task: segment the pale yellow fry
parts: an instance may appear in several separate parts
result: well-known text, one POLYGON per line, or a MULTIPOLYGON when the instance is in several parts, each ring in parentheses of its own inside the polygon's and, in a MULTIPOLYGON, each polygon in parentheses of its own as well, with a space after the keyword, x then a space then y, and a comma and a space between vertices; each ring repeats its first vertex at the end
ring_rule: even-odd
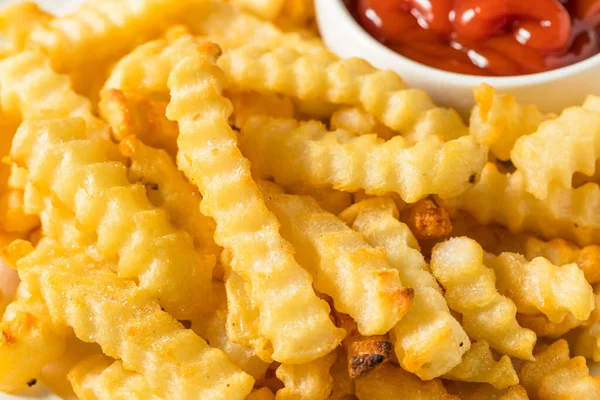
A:
POLYGON ((485 340, 495 350, 502 354, 523 359, 531 359, 533 347, 536 341, 536 335, 532 331, 520 327, 515 317, 517 308, 512 300, 499 294, 496 289, 494 270, 485 266, 483 262, 483 250, 476 242, 464 237, 450 239, 435 246, 431 258, 431 267, 433 274, 445 289, 445 297, 450 308, 462 314, 462 323, 465 330, 470 337, 476 340, 485 340))
POLYGON ((516 385, 503 390, 497 389, 491 385, 483 383, 448 382, 445 382, 449 392, 458 396, 462 400, 529 400, 526 390, 522 386, 516 385))
POLYGON ((155 395, 152 391, 146 380, 142 375, 132 371, 126 370, 120 360, 116 361, 103 355, 93 355, 86 358, 77 364, 69 371, 68 376, 69 381, 72 385, 76 395, 81 400, 159 400, 162 398, 155 395))
POLYGON ((600 245, 600 188, 595 184, 589 183, 575 189, 553 187, 546 200, 539 200, 525 190, 524 176, 518 171, 512 174, 501 174, 493 163, 487 163, 483 169, 480 181, 456 200, 457 207, 470 213, 482 224, 497 223, 507 227, 513 233, 528 231, 549 239, 560 237, 570 240, 582 246, 595 243, 600 245))
POLYGON ((114 140, 119 141, 131 135, 135 136, 150 146, 167 151, 172 157, 176 157, 177 147, 178 125, 165 117, 167 103, 163 101, 154 101, 133 93, 125 93, 117 89, 108 89, 100 93, 99 111, 101 116, 106 120, 111 127, 111 133, 114 140))
POLYGON ((217 311, 205 317, 197 318, 193 319, 191 328, 203 338, 212 346, 221 350, 225 353, 231 362, 250 375, 258 382, 262 382, 270 363, 262 361, 255 353, 253 349, 238 344, 231 341, 227 334, 226 329, 227 313, 228 315, 225 287, 220 283, 215 283, 215 293, 218 298, 219 306, 217 311))
POLYGON ((313 198, 308 196, 299 196, 277 193, 277 189, 270 189, 265 182, 261 187, 267 207, 278 219, 281 225, 280 232, 296 249, 296 260, 313 275, 315 289, 331 297, 336 310, 349 315, 357 322, 359 333, 368 336, 386 334, 406 313, 410 307, 413 291, 403 287, 397 271, 389 266, 384 248, 370 246, 359 234, 351 229, 334 215, 323 210, 313 198))
POLYGON ((243 399, 251 390, 254 380, 232 364, 220 350, 212 348, 190 330, 186 329, 170 315, 162 310, 158 303, 149 296, 147 291, 141 290, 131 281, 121 279, 109 269, 110 265, 99 265, 82 253, 67 253, 51 241, 42 241, 36 250, 17 262, 20 277, 34 293, 43 297, 53 321, 72 327, 77 337, 86 342, 97 342, 107 356, 121 359, 125 368, 141 373, 156 394, 164 398, 199 399, 243 399))
POLYGON ((329 212, 337 215, 345 209, 349 207, 353 204, 353 197, 351 193, 336 190, 329 188, 316 188, 300 184, 285 186, 286 192, 293 194, 300 195, 311 196, 316 200, 320 207, 329 212))
POLYGON ((147 146, 135 137, 130 136, 121 142, 120 147, 123 154, 131 159, 131 164, 128 171, 130 180, 134 182, 140 182, 145 185, 148 198, 155 206, 164 208, 169 212, 173 225, 188 232, 194 240, 195 247, 203 254, 213 254, 218 258, 222 249, 214 241, 215 223, 213 219, 203 215, 200 211, 201 196, 195 186, 188 182, 182 173, 178 170, 174 160, 164 151, 147 146))
POLYGON ((449 371, 461 362, 461 357, 470 347, 469 338, 457 320, 452 316, 435 278, 428 271, 428 267, 415 244, 416 240, 406 225, 398 220, 398 211, 392 199, 382 197, 364 200, 354 205, 342 213, 340 217, 363 236, 367 242, 374 246, 379 246, 385 249, 390 266, 398 270, 403 283, 414 289, 414 299, 410 310, 390 332, 395 348, 396 355, 401 366, 408 371, 414 373, 421 378, 427 380, 437 377, 449 371))
POLYGON ((476 141, 489 147, 491 153, 501 160, 510 160, 510 153, 515 143, 519 137, 533 133, 542 122, 550 116, 545 115, 534 105, 523 106, 517 102, 514 96, 507 94, 498 94, 494 88, 484 83, 473 89, 476 105, 471 114, 470 123, 470 133, 476 141))
POLYGON ((175 66, 181 59, 182 55, 196 48, 202 42, 190 35, 183 35, 172 38, 167 38, 150 41, 139 46, 120 60, 115 66, 105 84, 103 90, 118 89, 126 93, 137 94, 143 97, 165 101, 169 101, 169 91, 167 84, 169 74, 175 66))
POLYGON ((571 188, 573 173, 578 172, 590 176, 595 173, 596 162, 600 157, 600 112, 591 111, 581 107, 572 107, 563 111, 558 118, 542 123, 535 133, 521 138, 516 142, 511 154, 512 163, 523 173, 526 190, 539 199, 546 199, 549 195, 552 186, 558 186, 564 188, 571 188))
POLYGON ((565 336, 572 348, 574 355, 581 356, 592 360, 595 362, 600 362, 600 321, 595 322, 590 324, 576 329, 565 336))
POLYGON ((230 0, 232 4, 242 10, 250 12, 256 15, 261 18, 268 20, 272 20, 279 16, 282 11, 285 1, 286 0, 230 0))
POLYGON ((358 135, 342 130, 330 132, 319 122, 311 121, 299 125, 297 121, 281 119, 272 120, 262 117, 256 117, 246 123, 241 134, 241 146, 245 156, 251 161, 253 172, 261 178, 274 178, 280 184, 290 184, 300 182, 318 187, 331 186, 335 189, 352 192, 364 189, 367 194, 381 195, 391 192, 398 193, 405 202, 414 202, 429 194, 437 194, 445 198, 459 195, 474 185, 485 162, 487 149, 474 143, 469 136, 445 143, 434 135, 415 145, 399 135, 386 142, 375 135, 358 135))
POLYGON ((246 288, 246 284, 239 275, 234 272, 230 272, 228 277, 225 282, 225 287, 227 295, 227 306, 228 310, 226 320, 226 329, 227 335, 232 342, 251 348, 254 350, 258 357, 267 362, 272 362, 272 358, 273 348, 268 339, 261 335, 259 326, 260 318, 258 310, 253 305, 246 288))
POLYGON ((0 323, 0 392, 20 392, 35 384, 40 377, 42 368, 47 364, 58 359, 64 353, 68 332, 53 324, 45 304, 41 298, 37 296, 19 297, 8 306, 0 323))
POLYGON ((485 257, 485 264, 495 271, 497 280, 496 284, 500 293, 512 299, 515 303, 519 313, 533 315, 541 313, 547 316, 550 321, 556 323, 560 322, 570 314, 580 320, 586 320, 595 307, 595 301, 591 285, 586 281, 582 270, 574 263, 560 266, 556 266, 543 257, 537 257, 530 261, 520 254, 512 253, 503 253, 496 257, 488 253, 485 257))
POLYGON ((346 354, 343 350, 343 348, 338 348, 336 360, 330 370, 330 374, 333 379, 333 385, 330 399, 335 400, 348 400, 354 393, 354 380, 349 377, 349 374, 346 354))
POLYGON ((231 83, 240 89, 267 93, 274 92, 306 100, 318 100, 337 104, 361 107, 393 130, 403 133, 408 132, 415 124, 423 112, 436 107, 429 96, 422 90, 409 88, 395 72, 378 70, 362 59, 354 58, 340 60, 326 52, 304 54, 291 46, 282 47, 272 50, 250 44, 228 51, 219 61, 219 65, 225 72, 231 83))
POLYGON ((211 308, 210 299, 213 262, 209 262, 195 250, 191 236, 184 231, 173 227, 165 210, 154 207, 147 197, 143 184, 131 184, 127 177, 127 167, 121 163, 113 161, 114 144, 100 139, 85 139, 85 123, 80 119, 45 121, 28 121, 23 124, 15 137, 11 154, 14 160, 28 167, 30 180, 48 196, 53 196, 75 214, 81 230, 97 234, 97 249, 101 255, 110 260, 118 259, 119 275, 126 278, 138 278, 140 286, 159 298, 162 306, 178 318, 185 318, 211 308))
POLYGON ((16 189, 7 191, 0 199, 0 229, 8 233, 28 233, 40 226, 40 219, 35 215, 30 215, 25 211, 24 196, 24 192, 20 190, 16 189))
POLYGON ((537 345, 534 353, 535 361, 528 361, 523 364, 519 372, 521 383, 526 389, 531 399, 548 400, 560 399, 568 400, 587 399, 591 400, 600 399, 600 378, 591 378, 585 359, 581 357, 570 358, 568 345, 566 341, 561 339, 550 345, 537 345))
MULTIPOLYGON (((49 55, 55 68, 60 71, 72 71, 99 60, 116 57, 132 48, 138 43, 150 39, 160 32, 161 22, 178 16, 191 0, 106 0, 86 2, 79 8, 69 15, 48 20, 41 20, 28 31, 24 43, 24 48, 38 48, 49 55)), ((18 20, 9 22, 19 24, 18 20)))
POLYGON ((171 101, 167 109, 169 119, 178 121, 180 127, 178 160, 189 167, 188 178, 198 186, 203 197, 201 208, 204 214, 215 219, 217 226, 214 240, 231 254, 231 268, 248 283, 251 300, 260 313, 260 333, 270 340, 274 348, 273 359, 281 362, 296 363, 311 361, 327 354, 340 343, 344 331, 335 327, 329 318, 329 306, 317 297, 312 288, 310 274, 301 268, 294 259, 291 246, 279 235, 279 225, 274 215, 267 210, 262 197, 250 173, 250 166, 237 147, 237 138, 227 122, 232 112, 231 103, 221 95, 225 79, 223 72, 215 65, 219 50, 218 46, 208 43, 198 50, 192 52, 178 64, 170 76, 171 101))
POLYGON ((324 400, 329 398, 333 388, 333 379, 329 372, 336 359, 336 353, 332 352, 323 357, 305 364, 283 364, 276 369, 276 376, 284 383, 285 387, 277 391, 275 398, 279 400, 324 400))
POLYGON ((329 122, 329 126, 334 130, 342 129, 357 134, 367 134, 374 133, 383 139, 388 140, 400 133, 395 132, 381 123, 372 115, 358 107, 344 106, 334 112, 329 122))
POLYGON ((293 100, 288 97, 275 94, 266 95, 253 92, 230 92, 224 94, 232 103, 234 110, 231 120, 232 126, 241 129, 247 120, 253 116, 258 115, 262 115, 277 118, 293 118, 295 112, 293 100))
POLYGON ((452 236, 467 236, 477 241, 486 251, 496 254, 504 252, 520 253, 530 261, 537 257, 544 257, 557 266, 574 263, 583 271, 586 279, 591 285, 600 281, 600 245, 591 245, 580 247, 570 242, 557 238, 547 241, 542 240, 534 235, 523 233, 514 234, 504 227, 497 225, 482 225, 471 216, 463 211, 459 211, 451 218, 453 230, 452 236))
MULTIPOLYGON (((312 38, 295 32, 285 33, 272 23, 261 19, 248 13, 234 9, 228 4, 221 0, 205 0, 198 2, 194 2, 184 16, 185 22, 193 34, 218 38, 219 44, 227 48, 238 47, 245 44, 252 43, 272 49, 278 48, 282 46, 293 46, 296 50, 304 53, 321 52, 327 50, 320 38, 312 38)), ((285 0, 285 8, 291 0, 285 0)))
POLYGON ((53 17, 51 14, 41 9, 37 3, 32 1, 22 1, 2 8, 0 12, 0 31, 9 44, 10 52, 16 52, 21 51, 24 47, 29 33, 34 26, 50 21, 53 17))
POLYGON ((275 395, 271 391, 270 389, 266 387, 262 387, 262 388, 254 390, 247 398, 246 400, 273 400, 275 399, 275 395))
POLYGON ((552 322, 544 315, 537 315, 517 314, 517 320, 520 325, 535 332, 538 337, 558 338, 578 327, 585 324, 586 321, 579 320, 569 313, 561 322, 552 322))
POLYGON ((504 355, 498 361, 494 356, 488 344, 484 341, 479 341, 472 344, 470 350, 464 354, 461 363, 443 376, 446 379, 468 382, 488 383, 492 385, 497 389, 504 389, 520 383, 510 358, 504 355))
POLYGON ((445 387, 439 379, 424 382, 417 377, 392 364, 388 363, 380 368, 356 380, 356 396, 360 400, 401 399, 410 400, 458 400, 458 398, 447 394, 445 387))

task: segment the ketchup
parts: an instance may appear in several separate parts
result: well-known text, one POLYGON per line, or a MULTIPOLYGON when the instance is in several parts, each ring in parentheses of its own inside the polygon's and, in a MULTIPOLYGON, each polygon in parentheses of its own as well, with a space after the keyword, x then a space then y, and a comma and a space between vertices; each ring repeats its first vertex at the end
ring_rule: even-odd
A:
POLYGON ((575 63, 600 53, 600 0, 344 0, 354 17, 369 34, 391 49, 408 58, 444 70, 460 73, 476 75, 505 76, 536 73, 558 68, 575 63))

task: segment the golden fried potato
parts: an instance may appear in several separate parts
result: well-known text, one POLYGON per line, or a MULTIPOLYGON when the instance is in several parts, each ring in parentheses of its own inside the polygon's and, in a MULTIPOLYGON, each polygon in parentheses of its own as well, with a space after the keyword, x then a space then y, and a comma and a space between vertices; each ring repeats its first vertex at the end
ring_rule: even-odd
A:
POLYGON ((336 358, 336 353, 335 351, 323 357, 304 364, 281 364, 276 371, 276 376, 284 383, 285 387, 276 392, 276 399, 287 400, 324 400, 329 398, 333 388, 333 379, 329 372, 336 358))
POLYGON ((395 132, 381 123, 372 115, 358 107, 354 107, 344 106, 335 111, 331 117, 329 124, 330 128, 334 130, 343 130, 358 134, 367 134, 374 133, 385 140, 388 140, 400 133, 395 132))
POLYGON ((233 114, 230 121, 232 126, 240 130, 247 120, 256 115, 261 115, 276 118, 291 118, 295 115, 294 102, 289 97, 273 94, 262 94, 250 91, 243 92, 229 92, 224 95, 232 102, 233 108, 233 114))
POLYGON ((435 246, 432 253, 431 262, 432 272, 445 289, 445 297, 450 308, 462 314, 462 325, 469 336, 476 340, 483 340, 500 353, 523 359, 532 359, 532 351, 536 341, 535 333, 520 326, 516 319, 516 305, 508 298, 503 296, 496 290, 494 270, 485 266, 483 258, 483 249, 474 241, 464 237, 450 239, 435 246))
POLYGON ((591 377, 584 358, 580 357, 570 358, 568 343, 564 340, 559 340, 549 345, 537 345, 534 353, 535 361, 526 361, 522 366, 519 372, 521 383, 526 389, 531 399, 535 400, 574 399, 587 399, 591 400, 600 399, 600 379, 591 377))
POLYGON ((535 133, 522 137, 516 142, 511 154, 511 160, 517 168, 523 174, 526 190, 537 198, 543 200, 547 198, 552 186, 558 186, 562 188, 571 188, 573 173, 578 172, 588 175, 594 175, 596 162, 600 157, 600 113, 580 107, 573 107, 564 110, 558 118, 542 123, 535 133))
POLYGON ((287 363, 299 363, 312 361, 329 353, 340 343, 344 333, 331 322, 327 303, 316 296, 312 287, 310 274, 299 266, 294 259, 291 245, 282 239, 276 217, 267 210, 262 196, 250 173, 250 166, 237 147, 236 135, 227 123, 232 112, 232 104, 220 93, 225 81, 224 73, 215 65, 220 49, 214 44, 208 43, 189 52, 168 77, 172 97, 166 113, 169 119, 178 121, 180 132, 178 139, 178 160, 186 160, 188 178, 198 187, 203 197, 201 212, 215 219, 217 227, 215 241, 231 254, 231 268, 248 283, 250 299, 260 314, 259 325, 260 331, 273 345, 273 359, 287 363))
POLYGON ((518 103, 513 95, 505 94, 498 94, 494 88, 485 83, 473 89, 476 105, 471 114, 470 123, 470 133, 476 141, 489 147, 491 152, 499 159, 505 161, 510 159, 510 153, 515 143, 519 137, 533 133, 542 122, 551 116, 544 115, 535 105, 524 106, 518 103))
POLYGON ((438 194, 442 197, 457 196, 475 184, 486 157, 487 149, 474 143, 469 136, 445 143, 434 135, 414 145, 403 137, 397 136, 386 142, 374 135, 357 135, 343 130, 330 132, 320 123, 313 121, 300 124, 293 120, 271 120, 256 116, 245 125, 241 133, 241 149, 252 164, 252 169, 256 176, 263 178, 275 178, 276 182, 284 185, 301 182, 317 187, 331 186, 335 189, 352 192, 362 189, 368 194, 381 195, 391 192, 398 193, 405 202, 414 202, 429 194, 438 194), (456 166, 459 158, 461 166, 456 166))
POLYGON ((397 219, 398 211, 393 201, 389 198, 382 197, 363 200, 343 212, 340 217, 361 234, 371 245, 384 247, 390 265, 398 270, 402 281, 414 290, 413 303, 410 310, 390 332, 398 361, 403 368, 426 380, 433 379, 449 371, 461 362, 461 357, 470 348, 470 340, 458 321, 452 316, 438 284, 429 271, 428 267, 418 249, 418 243, 408 227, 397 219))
POLYGON ((447 382, 445 382, 449 392, 457 396, 462 400, 529 400, 526 390, 522 386, 516 385, 502 390, 494 388, 492 385, 482 383, 447 382))
POLYGON ((412 400, 458 400, 458 398, 447 394, 447 392, 441 381, 437 379, 425 382, 400 368, 388 363, 380 368, 356 380, 356 396, 360 400, 401 399, 412 400))
POLYGON ((438 239, 446 236, 452 232, 452 225, 449 214, 444 208, 440 207, 430 198, 420 200, 414 204, 407 207, 401 214, 401 220, 407 224, 417 239, 423 240, 438 239))

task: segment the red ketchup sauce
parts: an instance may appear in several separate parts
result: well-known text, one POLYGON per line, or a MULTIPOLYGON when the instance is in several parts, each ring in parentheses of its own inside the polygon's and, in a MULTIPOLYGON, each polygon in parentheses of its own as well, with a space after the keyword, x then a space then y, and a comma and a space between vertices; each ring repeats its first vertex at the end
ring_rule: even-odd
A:
POLYGON ((476 75, 503 76, 530 74, 554 69, 579 62, 600 52, 600 0, 344 0, 356 20, 373 37, 391 49, 404 56, 426 65, 453 72, 476 75))

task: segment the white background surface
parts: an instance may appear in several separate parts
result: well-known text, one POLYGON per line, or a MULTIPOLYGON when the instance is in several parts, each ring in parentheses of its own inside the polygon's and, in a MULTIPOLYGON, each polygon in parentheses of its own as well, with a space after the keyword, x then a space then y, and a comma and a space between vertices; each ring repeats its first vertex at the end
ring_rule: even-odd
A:
MULTIPOLYGON (((53 395, 47 390, 40 385, 35 385, 37 386, 25 394, 17 396, 0 393, 0 400, 58 400, 59 398, 53 395)), ((56 14, 63 14, 72 10, 85 1, 86 0, 36 0, 43 8, 56 14)), ((0 9, 7 5, 19 2, 21 0, 0 0, 0 9)), ((595 375, 600 375, 600 364, 596 363, 592 368, 595 375)), ((104 1, 102 0, 93 0, 96 1, 104 1)), ((0 265, 0 271, 2 268, 0 265)))

